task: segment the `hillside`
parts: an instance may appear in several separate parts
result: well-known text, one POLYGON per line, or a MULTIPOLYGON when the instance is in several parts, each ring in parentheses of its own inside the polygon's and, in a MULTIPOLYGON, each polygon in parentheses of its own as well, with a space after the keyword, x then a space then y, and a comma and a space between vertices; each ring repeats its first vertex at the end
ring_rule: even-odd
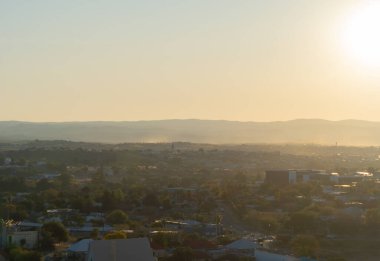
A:
POLYGON ((65 140, 91 142, 116 143, 129 142, 165 142, 180 141, 200 143, 302 143, 328 144, 333 146, 337 141, 339 145, 356 145, 375 146, 380 145, 380 122, 374 122, 354 120, 332 121, 311 119, 309 120, 297 120, 278 122, 245 122, 202 120, 175 120, 116 122, 76 122, 54 123, 39 123, 8 121, 0 122, 0 141, 33 140, 37 139, 46 140, 65 140))

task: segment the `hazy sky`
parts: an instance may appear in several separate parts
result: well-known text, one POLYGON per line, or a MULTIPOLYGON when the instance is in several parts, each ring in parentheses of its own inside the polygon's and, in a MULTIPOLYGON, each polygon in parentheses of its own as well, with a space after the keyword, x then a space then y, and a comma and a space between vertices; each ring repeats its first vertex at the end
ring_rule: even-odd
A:
MULTIPOLYGON (((0 120, 56 121, 103 120, 143 120, 189 118, 253 121, 285 120, 299 118, 321 118, 335 120, 351 118, 380 121, 380 57, 377 44, 355 43, 356 52, 351 45, 355 39, 375 43, 379 39, 371 37, 380 33, 359 17, 368 17, 367 7, 377 1, 331 0, 303 1, 299 0, 103 0, 0 0, 0 120), (364 36, 357 32, 368 32, 364 36)), ((372 8, 376 17, 380 17, 380 8, 372 8)), ((377 19, 369 23, 380 26, 377 19)))

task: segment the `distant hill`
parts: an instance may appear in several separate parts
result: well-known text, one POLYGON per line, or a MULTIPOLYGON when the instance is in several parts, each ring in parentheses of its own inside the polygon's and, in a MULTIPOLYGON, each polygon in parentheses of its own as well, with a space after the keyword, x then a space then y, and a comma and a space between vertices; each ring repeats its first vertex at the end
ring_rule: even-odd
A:
POLYGON ((201 120, 174 120, 115 122, 77 122, 55 123, 39 123, 8 121, 0 122, 0 141, 36 140, 65 140, 89 142, 117 143, 130 142, 166 142, 179 141, 199 143, 233 144, 240 143, 306 143, 325 144, 334 145, 337 141, 339 145, 352 145, 375 146, 380 145, 380 122, 374 122, 354 120, 333 121, 310 119, 305 119, 280 122, 248 122, 201 120))

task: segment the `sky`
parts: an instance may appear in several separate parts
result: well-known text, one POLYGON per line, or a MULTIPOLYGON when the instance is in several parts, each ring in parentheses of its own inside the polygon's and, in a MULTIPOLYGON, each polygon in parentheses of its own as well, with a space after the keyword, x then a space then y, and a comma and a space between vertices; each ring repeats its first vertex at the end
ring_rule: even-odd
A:
POLYGON ((361 0, 324 0, 312 1, 290 0, 101 0, 0 0, 0 120, 43 121, 121 121, 175 119, 218 119, 242 121, 278 121, 302 118, 318 118, 331 120, 354 119, 380 121, 380 55, 377 46, 379 39, 376 29, 380 27, 380 8, 370 6, 379 1, 361 0))

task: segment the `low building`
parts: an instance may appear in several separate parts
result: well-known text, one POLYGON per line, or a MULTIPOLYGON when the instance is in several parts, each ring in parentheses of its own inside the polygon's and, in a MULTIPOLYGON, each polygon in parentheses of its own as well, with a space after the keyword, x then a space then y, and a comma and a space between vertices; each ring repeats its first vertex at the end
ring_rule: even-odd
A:
POLYGON ((85 258, 88 252, 90 242, 94 241, 91 239, 83 239, 71 245, 67 250, 67 256, 69 259, 70 260, 85 260, 85 258))
POLYGON ((223 228, 222 224, 202 223, 198 221, 194 220, 189 220, 175 221, 165 220, 164 223, 164 227, 167 229, 180 231, 184 231, 188 233, 198 233, 207 236, 217 236, 222 234, 223 232, 223 228))
POLYGON ((268 170, 267 172, 266 170, 265 182, 268 183, 278 185, 286 185, 290 184, 295 183, 296 179, 296 175, 294 171, 286 170, 268 170))
MULTIPOLYGON (((256 253, 256 260, 261 261, 267 260, 274 261, 298 261, 305 260, 307 259, 301 259, 293 256, 283 255, 284 254, 273 253, 261 250, 257 250, 256 253)), ((312 259, 308 259, 307 260, 311 261, 312 261, 312 259)))
POLYGON ((327 173, 323 170, 309 170, 297 169, 295 170, 291 169, 286 170, 267 170, 266 173, 265 182, 276 185, 285 185, 301 183, 306 183, 312 181, 318 181, 327 182, 331 181, 332 175, 327 173))
POLYGON ((31 230, 25 231, 20 230, 22 227, 17 224, 10 222, 2 221, 1 223, 1 227, 0 248, 4 248, 11 245, 21 246, 29 249, 37 247, 38 243, 38 231, 31 230))
POLYGON ((31 249, 37 247, 38 241, 38 231, 14 231, 7 235, 8 244, 20 246, 31 249))
POLYGON ((372 174, 368 172, 362 172, 358 171, 350 175, 345 175, 339 176, 339 184, 351 184, 355 182, 359 182, 364 180, 373 178, 373 174, 372 174))
POLYGON ((242 256, 247 256, 254 257, 255 255, 255 251, 259 246, 257 243, 247 239, 239 239, 229 244, 224 247, 226 253, 234 254, 242 256))

